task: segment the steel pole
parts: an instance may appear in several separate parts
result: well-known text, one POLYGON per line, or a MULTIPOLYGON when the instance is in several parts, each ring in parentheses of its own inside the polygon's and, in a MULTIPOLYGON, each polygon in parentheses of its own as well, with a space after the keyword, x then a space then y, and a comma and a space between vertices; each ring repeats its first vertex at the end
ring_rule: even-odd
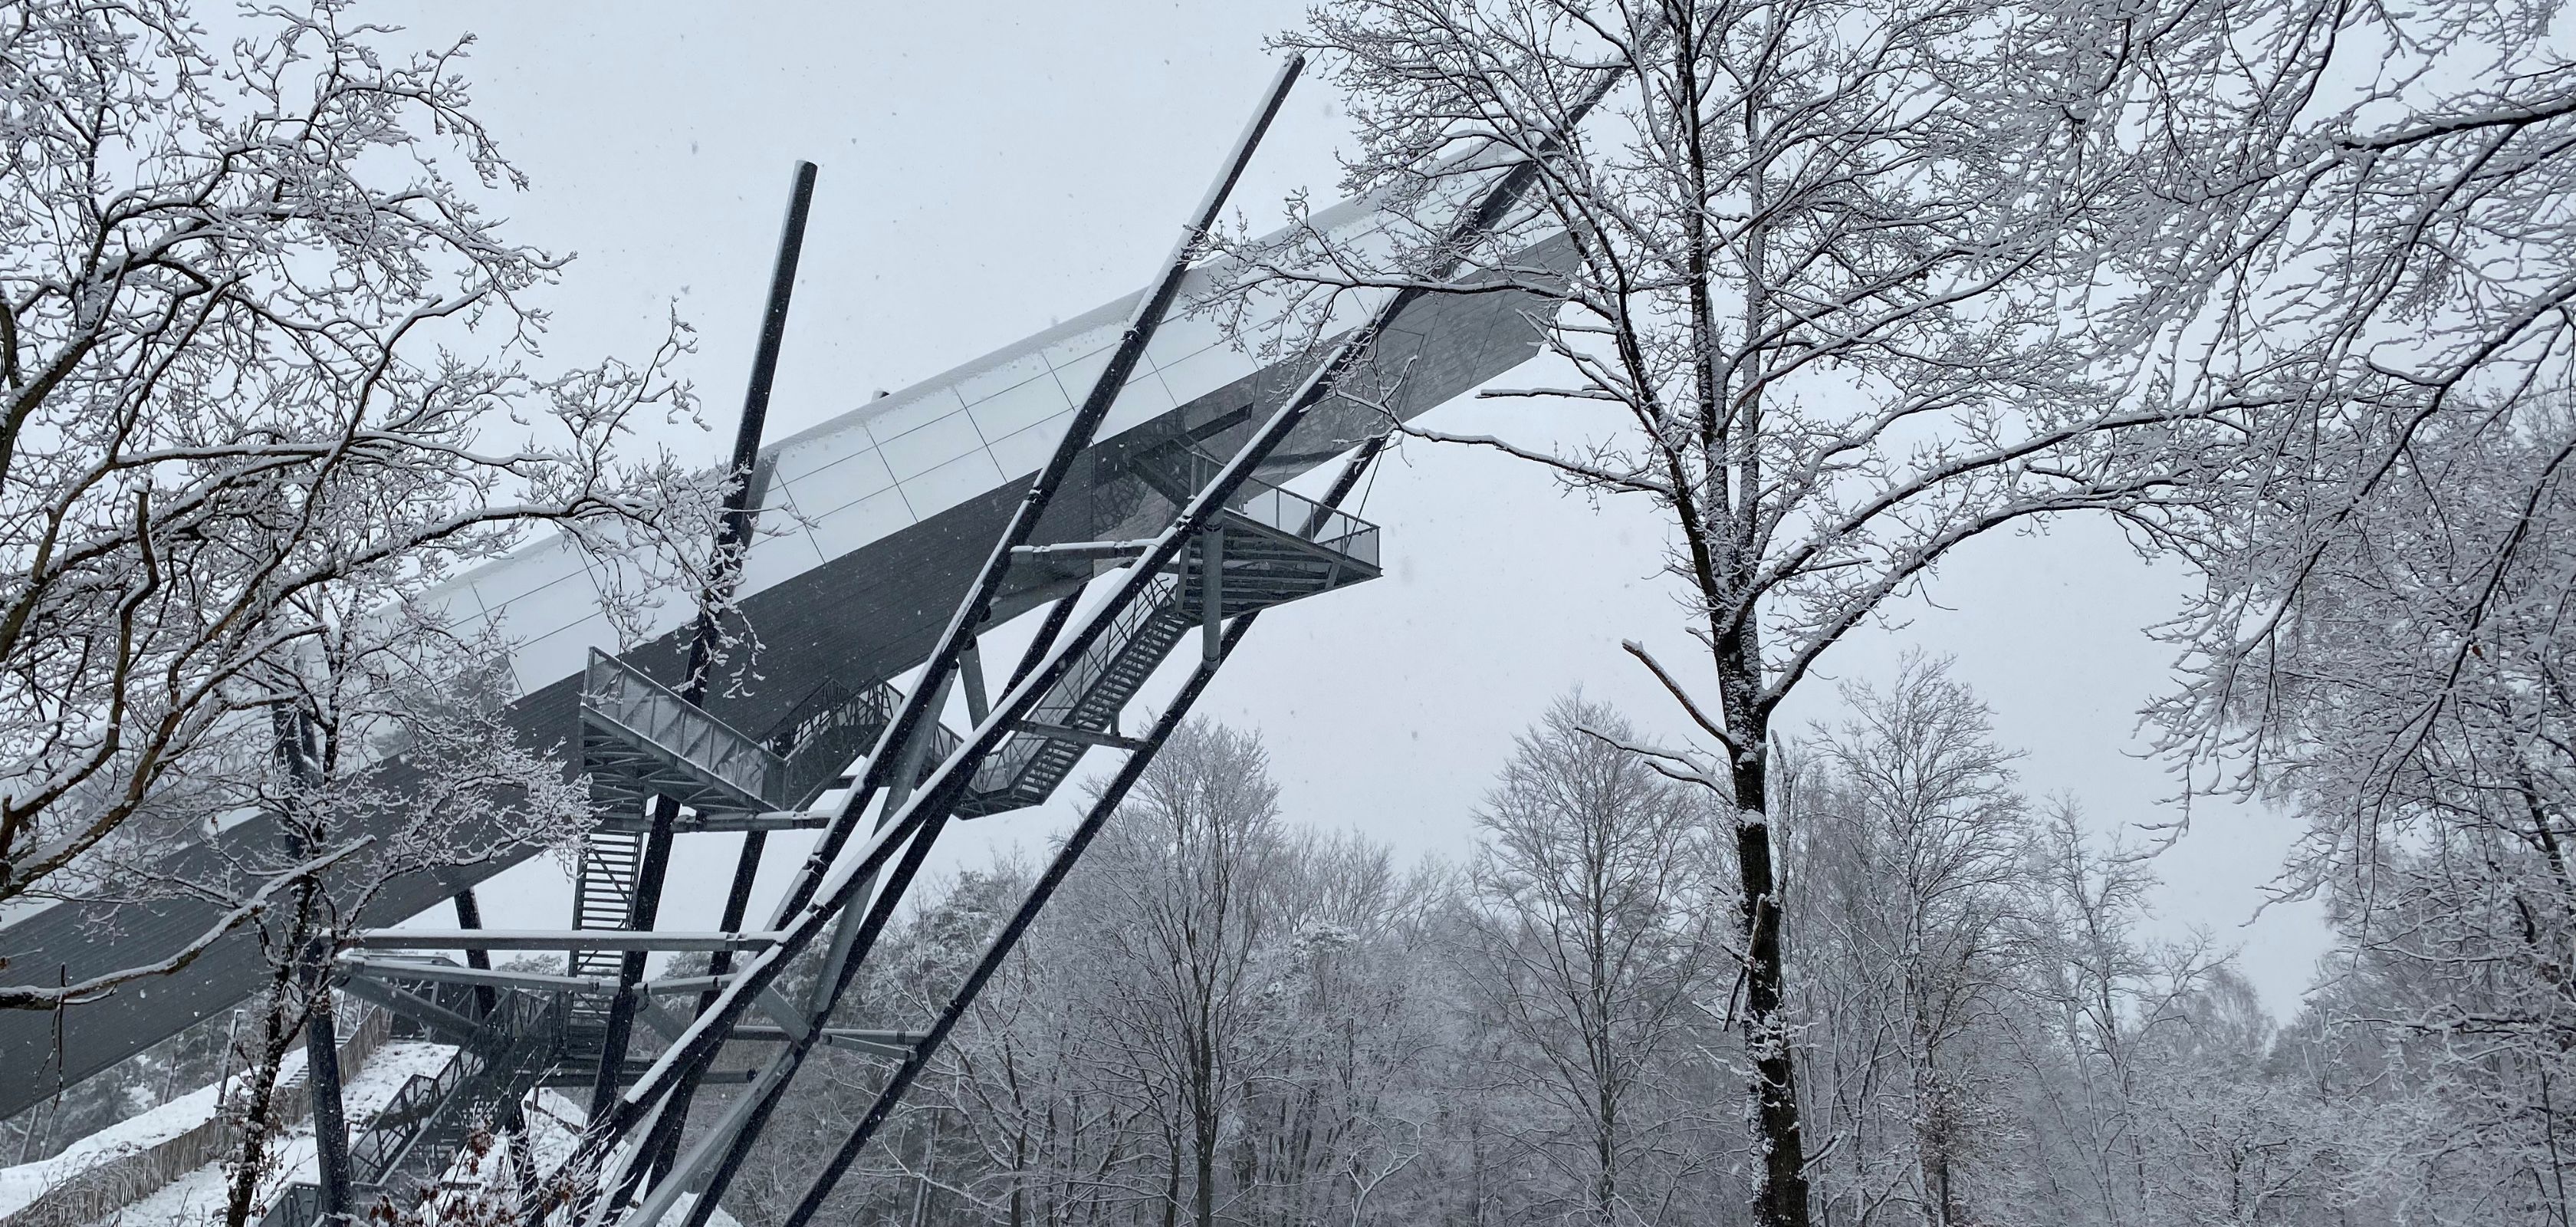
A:
MULTIPOLYGON (((818 168, 812 162, 798 162, 727 478, 722 514, 707 584, 701 594, 680 696, 695 706, 703 703, 720 631, 722 612, 732 597, 757 514, 753 501, 758 454, 786 325, 818 168)), ((647 953, 633 950, 621 958, 619 980, 623 990, 611 1000, 589 1108, 595 1117, 614 1099, 631 1035, 635 1009, 633 986, 643 978, 647 953)), ((651 825, 628 918, 628 929, 649 930, 655 925, 675 835, 673 829, 679 807, 671 798, 656 796, 650 805, 651 825)))
POLYGON ((1013 552, 1033 535, 1039 520, 1118 397, 1179 292, 1193 254, 1217 222, 1223 206, 1303 68, 1303 56, 1292 56, 1275 76, 1262 106, 1239 136, 1219 176, 1209 186, 1164 263, 1162 273, 1137 304, 1111 357, 1069 422, 1063 439, 1038 475, 926 661, 921 682, 889 722, 870 757, 868 770, 844 807, 845 820, 836 821, 814 848, 780 913, 804 907, 856 825, 845 819, 887 786, 892 748, 905 745, 930 711, 925 699, 956 667, 959 658, 986 617, 1011 564, 1013 552))
MULTIPOLYGON (((986 617, 1018 547, 1027 543, 1044 511, 1105 418, 1175 299, 1195 251, 1218 220, 1222 207, 1303 67, 1302 55, 1282 65, 1260 110, 1242 132, 1226 164, 1183 229, 1151 290, 1140 299, 1117 346, 940 638, 917 685, 879 737, 864 775, 841 806, 776 914, 814 916, 815 923, 788 937, 800 950, 820 926, 812 905, 865 808, 895 777, 897 753, 936 712, 931 705, 986 617)), ((668 1069, 672 1087, 640 1083, 617 1107, 605 1130, 594 1133, 566 1164, 598 1160, 598 1150, 632 1130, 648 1111, 659 1115, 645 1148, 657 1152, 669 1146, 683 1124, 674 1109, 686 1103, 685 1081, 713 1055, 713 1042, 784 963, 765 952, 645 1078, 648 1083, 668 1069), (686 1045, 685 1074, 673 1060, 686 1045)), ((943 817, 961 797, 974 767, 998 740, 1006 720, 995 719, 944 765, 931 791, 888 811, 870 848, 820 911, 838 912, 882 866, 894 841, 909 839, 934 812, 943 817)), ((1036 689, 1017 687, 1007 717, 1016 720, 1070 664, 1062 649, 1036 689)), ((779 1059, 791 1069, 812 1041, 811 1032, 779 1059)), ((790 1081, 784 1076, 764 1083, 761 1098, 772 1103, 790 1081)), ((642 1174, 631 1166, 610 1204, 625 1197, 642 1174)), ((844 992, 855 958, 841 966, 830 996, 844 992)), ((693 1176, 685 1163, 666 1177, 675 1186, 693 1176)), ((1080 638, 1087 645, 1102 625, 1096 617, 1080 638)), ((701 1196, 719 1197, 723 1189, 712 1184, 701 1196)), ((660 1212, 648 1201, 646 1222, 660 1212)))
MULTIPOLYGON (((1256 609, 1233 620, 1211 644, 1203 662, 1073 832, 1012 917, 990 943, 929 1030, 915 1044, 865 1114, 810 1185, 782 1227, 804 1227, 898 1103, 1005 960, 1118 805, 1259 616, 1256 609)), ((1321 502, 1319 516, 1336 511, 1386 447, 1389 435, 1381 433, 1364 442, 1353 454, 1321 502)), ((708 1218, 695 1207, 684 1227, 704 1227, 708 1218)), ((1213 615, 1208 626, 1214 636, 1213 615)))
MULTIPOLYGON (((1073 831, 1012 917, 993 939, 926 1034, 914 1044, 862 1118, 811 1183, 781 1227, 804 1227, 901 1099, 1007 957, 1168 737, 1176 730, 1215 673, 1256 619, 1258 612, 1247 612, 1230 623, 1218 645, 1193 672, 1183 688, 1073 831)), ((704 1227, 713 1205, 703 1202, 693 1207, 684 1227, 704 1227)))

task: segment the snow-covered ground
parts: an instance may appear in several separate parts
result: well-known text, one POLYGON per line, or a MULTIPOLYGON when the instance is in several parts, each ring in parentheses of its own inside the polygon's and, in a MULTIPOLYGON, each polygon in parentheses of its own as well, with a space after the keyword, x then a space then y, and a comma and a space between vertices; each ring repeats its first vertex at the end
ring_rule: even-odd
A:
MULTIPOLYGON (((184 1134, 214 1118, 220 1089, 210 1085, 77 1141, 57 1156, 0 1170, 0 1218, 19 1210, 45 1190, 98 1165, 184 1134)), ((344 1083, 344 1101, 353 1126, 371 1119, 412 1075, 434 1073, 453 1056, 452 1046, 397 1040, 382 1047, 344 1083)), ((135 1224, 201 1222, 224 1203, 224 1183, 219 1163, 189 1173, 129 1207, 113 1221, 135 1224)), ((280 1145, 284 1161, 271 1187, 310 1177, 313 1164, 313 1135, 309 1122, 294 1127, 280 1145)), ((300 1049, 288 1053, 282 1067, 282 1081, 300 1080, 304 1055, 300 1049)))
MULTIPOLYGON (((0 1218, 23 1206, 51 1184, 114 1157, 139 1150, 186 1132, 212 1117, 218 1088, 207 1087, 84 1139, 53 1158, 0 1171, 0 1218)), ((453 1046, 417 1041, 387 1043, 345 1081, 344 1101, 353 1131, 364 1127, 412 1075, 433 1075, 453 1057, 453 1046)), ((227 1195, 221 1162, 193 1170, 104 1220, 96 1227, 200 1227, 220 1217, 227 1195)), ((569 1156, 585 1117, 579 1106, 560 1094, 541 1090, 530 1113, 531 1138, 540 1166, 550 1166, 569 1156)), ((262 1183, 262 1203, 291 1183, 316 1179, 314 1134, 309 1122, 293 1127, 278 1143, 276 1170, 262 1183)), ((712 1217, 713 1227, 739 1227, 731 1216, 719 1209, 712 1217)), ((300 1071, 302 1053, 290 1054, 290 1074, 300 1071)))
POLYGON ((0 1169, 0 1219, 19 1211, 45 1190, 102 1163, 134 1153, 190 1131, 213 1117, 219 1088, 209 1085, 79 1140, 57 1155, 20 1165, 0 1169))
MULTIPOLYGON (((394 1041, 382 1047, 344 1083, 344 1104, 353 1129, 363 1127, 412 1076, 434 1074, 454 1055, 453 1046, 417 1041, 394 1041)), ((204 1223, 221 1212, 227 1191, 220 1161, 187 1173, 162 1189, 134 1203, 105 1221, 139 1227, 204 1223)), ((313 1179, 315 1164, 314 1135, 309 1121, 292 1128, 278 1143, 279 1164, 262 1187, 263 1200, 293 1181, 313 1179)))
MULTIPOLYGON (((212 1119, 218 1107, 220 1087, 211 1085, 176 1098, 72 1143, 57 1155, 0 1170, 0 1219, 18 1211, 44 1191, 82 1172, 187 1133, 212 1119)), ((306 1054, 298 1047, 285 1054, 280 1069, 281 1084, 299 1082, 306 1054)), ((236 1075, 227 1085, 239 1085, 242 1076, 236 1075)))

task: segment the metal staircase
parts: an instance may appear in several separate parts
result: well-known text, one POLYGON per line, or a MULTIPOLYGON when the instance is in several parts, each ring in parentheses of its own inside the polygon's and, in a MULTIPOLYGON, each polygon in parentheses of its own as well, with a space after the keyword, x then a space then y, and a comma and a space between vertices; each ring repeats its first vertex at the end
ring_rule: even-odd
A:
MULTIPOLYGON (((591 836, 582 857, 574 926, 583 929, 627 928, 644 840, 643 804, 653 795, 668 796, 695 812, 676 829, 715 829, 767 813, 793 826, 792 813, 835 782, 876 740, 903 700, 902 692, 882 681, 852 689, 829 680, 791 711, 766 740, 743 734, 611 656, 593 651, 581 706, 584 761, 595 797, 612 816, 591 836)), ((979 769, 958 816, 979 817, 1043 804, 1093 745, 1120 745, 1117 715, 1191 631, 1208 623, 1207 594, 1214 574, 1219 618, 1231 618, 1374 578, 1379 574, 1377 526, 1266 483, 1247 480, 1207 534, 1157 579, 1151 598, 1132 605, 979 769)), ((1138 460, 1136 472, 1177 507, 1214 475, 1217 462, 1195 451, 1138 460)), ((575 975, 615 975, 619 955, 591 950, 574 955, 575 975)), ((957 745, 958 735, 941 725, 923 761, 925 775, 957 745)))
MULTIPOLYGON (((572 928, 583 930, 629 929, 648 827, 644 805, 654 795, 666 796, 686 807, 677 831, 708 830, 765 816, 787 816, 839 781, 853 759, 867 752, 902 701, 902 691, 880 681, 855 690, 829 679, 794 706, 765 739, 752 739, 615 658, 593 650, 580 705, 583 761, 595 803, 607 816, 585 839, 577 877, 572 928)), ((570 969, 575 976, 615 977, 623 955, 614 951, 573 951, 570 969)), ((930 766, 956 746, 957 735, 942 726, 934 734, 930 766)), ((575 1024, 598 1023, 606 1003, 592 999, 575 1005, 575 1024)))
MULTIPOLYGON (((1231 618, 1374 578, 1379 574, 1377 527, 1266 483, 1250 481, 1217 519, 1218 531, 1204 537, 1157 580, 1149 596, 1129 607, 1065 677, 1041 698, 1021 730, 981 764, 958 817, 976 817, 1034 806, 1048 799, 1091 745, 1123 745, 1115 725, 1119 713, 1186 635, 1206 625, 1212 576, 1218 617, 1231 618)), ((1188 498, 1183 482, 1194 488, 1213 475, 1213 462, 1191 454, 1197 464, 1158 483, 1177 506, 1188 498)))
MULTIPOLYGON (((390 1207, 389 1221, 398 1221, 431 1193, 476 1133, 498 1125, 562 1058, 567 1031, 565 1001, 561 995, 506 992, 473 1035, 437 1073, 410 1077, 350 1147, 353 1201, 368 1218, 378 1206, 390 1207)), ((320 1218, 319 1186, 302 1182, 286 1190, 270 1207, 262 1227, 309 1227, 320 1218)))
POLYGON ((784 807, 783 794, 790 782, 787 760, 763 742, 741 732, 636 669, 595 648, 591 651, 579 707, 582 765, 590 773, 592 798, 604 812, 639 815, 646 800, 659 795, 698 811, 759 811, 784 807))
MULTIPOLYGON (((653 795, 669 796, 688 810, 674 828, 680 831, 729 829, 750 818, 791 814, 840 781, 850 764, 871 747, 904 699, 903 691, 880 680, 855 689, 829 678, 783 716, 767 737, 755 740, 718 720, 619 660, 593 650, 582 698, 583 761, 604 832, 635 833, 648 829, 642 804, 653 795)), ((616 908, 617 926, 621 928, 632 897, 633 868, 619 863, 619 847, 609 844, 601 871, 619 883, 600 893, 600 915, 616 908)), ((933 733, 931 765, 957 744, 958 735, 943 726, 933 733)), ((641 838, 629 843, 640 856, 641 838)))
MULTIPOLYGON (((584 839, 576 885, 573 925, 575 929, 623 929, 628 925, 647 832, 640 826, 601 826, 584 839)), ((573 951, 570 957, 570 973, 579 976, 615 976, 621 956, 615 951, 573 951)))

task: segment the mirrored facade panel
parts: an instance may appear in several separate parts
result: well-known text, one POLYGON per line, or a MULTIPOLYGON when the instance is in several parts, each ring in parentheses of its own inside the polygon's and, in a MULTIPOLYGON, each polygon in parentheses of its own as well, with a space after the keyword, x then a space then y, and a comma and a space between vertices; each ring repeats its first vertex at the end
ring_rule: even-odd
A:
POLYGON ((1041 367, 1031 378, 1013 387, 996 389, 992 395, 971 405, 969 412, 984 440, 998 439, 1017 432, 1036 422, 1066 411, 1075 403, 1075 394, 1068 393, 1050 373, 1041 367))
POLYGON ((895 483, 895 476, 877 448, 869 447, 846 456, 829 466, 817 470, 785 485, 784 493, 793 499, 794 505, 810 515, 825 514, 891 488, 895 483))
POLYGON ((816 552, 826 560, 842 556, 916 521, 900 489, 890 489, 827 514, 815 517, 809 531, 809 538, 816 552))
POLYGON ((1020 478, 1035 474, 1045 465, 1071 422, 1073 410, 1067 409, 1027 428, 993 441, 988 449, 999 471, 1009 478, 1020 478))

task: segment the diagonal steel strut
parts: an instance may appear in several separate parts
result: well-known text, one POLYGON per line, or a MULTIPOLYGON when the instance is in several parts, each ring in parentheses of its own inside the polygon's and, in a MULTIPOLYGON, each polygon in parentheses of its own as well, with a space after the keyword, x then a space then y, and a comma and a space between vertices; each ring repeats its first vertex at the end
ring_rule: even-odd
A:
MULTIPOLYGON (((927 1032, 915 1042, 861 1119, 844 1138, 781 1226, 805 1227, 1005 959, 1113 811, 1255 620, 1258 611, 1246 612, 1220 631, 1215 569, 1216 533, 1199 538, 1210 556, 1205 605, 1206 654, 1182 690, 1097 799, 1003 929, 998 932, 927 1032)), ((1214 495, 1214 506, 1281 440, 1306 408, 1317 402, 1410 302, 1430 291, 1415 287, 1399 293, 1318 367, 1307 383, 1242 450, 1192 506, 1192 514, 1168 530, 1130 575, 1131 582, 1170 556, 1191 520, 1201 518, 1214 495)), ((1524 161, 1494 186, 1475 212, 1453 229, 1445 266, 1424 281, 1433 284, 1453 276, 1468 242, 1499 221, 1538 173, 1535 164, 1524 161)), ((1337 509, 1382 452, 1391 435, 1380 432, 1356 449, 1314 513, 1319 519, 1337 509)), ((1593 86, 1571 114, 1577 121, 1604 97, 1620 76, 1613 71, 1593 86)), ((694 1205, 685 1227, 704 1227, 715 1205, 711 1196, 694 1205)), ((1558 147, 1552 138, 1540 146, 1543 153, 1558 147)))
MULTIPOLYGON (((737 586, 757 515, 755 482, 760 444, 780 353, 817 174, 815 163, 800 161, 795 165, 792 189, 725 487, 722 518, 714 545, 711 574, 700 598, 679 695, 694 706, 704 701, 721 631, 718 621, 737 586)), ((629 1045, 635 1014, 633 986, 642 979, 648 959, 644 949, 626 951, 618 967, 622 992, 610 999, 589 1108, 595 1116, 614 1098, 629 1045)), ((654 928, 673 846, 679 805, 668 796, 655 796, 650 803, 650 825, 627 919, 629 930, 644 931, 654 928)))
MULTIPOLYGON (((566 1167, 573 1172, 599 1171, 616 1191, 605 1204, 618 1206, 642 1174, 608 1162, 615 1140, 649 1118, 657 1133, 676 1132, 681 1123, 673 1107, 696 1072, 708 1067, 728 1025, 795 955, 856 901, 896 848, 960 801, 975 766, 1104 633, 1119 612, 1134 602, 1197 534, 1207 529, 1261 459, 1271 453, 1367 351, 1372 341, 1398 313, 1454 272, 1465 250, 1495 226, 1540 172, 1526 160, 1510 168, 1448 235, 1450 256, 1426 283, 1396 292, 1372 320, 1337 347, 1116 584, 1112 594, 1047 654, 1044 663, 1013 687, 1007 697, 913 797, 884 817, 875 835, 851 858, 827 870, 822 860, 810 864, 793 921, 783 920, 781 945, 759 955, 719 1000, 716 1009, 693 1026, 614 1108, 613 1118, 587 1138, 566 1167)), ((845 840, 855 827, 846 809, 834 832, 845 840)), ((835 978, 834 993, 846 988, 851 967, 844 965, 835 978)), ((1607 93, 1610 73, 1586 105, 1607 93)), ((770 1098, 784 1087, 783 1077, 767 1087, 770 1098)), ((947 663, 954 663, 954 634, 947 663)))
MULTIPOLYGON (((876 833, 855 865, 832 869, 870 802, 910 775, 897 773, 897 762, 930 720, 1006 576, 1016 547, 1027 544, 1048 504, 1094 436, 1174 300, 1193 257, 1303 66, 1300 56, 1283 66, 1264 102, 1181 235, 1151 292, 1141 299, 1114 353, 938 641, 919 682, 880 735, 863 777, 845 798, 778 914, 797 918, 778 946, 757 956, 629 1092, 600 1113, 564 1170, 577 1174, 585 1163, 607 1166, 608 1152, 650 1119, 651 1133, 602 1186, 609 1196, 593 1205, 612 1215, 646 1174, 634 1157, 668 1152, 679 1138, 691 1082, 704 1069, 726 1031, 793 956, 837 917, 834 967, 826 967, 817 999, 828 1014, 938 827, 961 798, 976 766, 1107 624, 1096 616, 1052 654, 1049 664, 1013 687, 1009 698, 916 794, 900 799, 890 794, 876 833), (898 842, 910 842, 904 864, 863 916, 851 910, 898 842)), ((818 1025, 791 1043, 729 1116, 728 1162, 708 1184, 710 1205, 820 1030, 818 1025)), ((638 1219, 653 1222, 696 1174, 685 1160, 663 1179, 638 1219)))

